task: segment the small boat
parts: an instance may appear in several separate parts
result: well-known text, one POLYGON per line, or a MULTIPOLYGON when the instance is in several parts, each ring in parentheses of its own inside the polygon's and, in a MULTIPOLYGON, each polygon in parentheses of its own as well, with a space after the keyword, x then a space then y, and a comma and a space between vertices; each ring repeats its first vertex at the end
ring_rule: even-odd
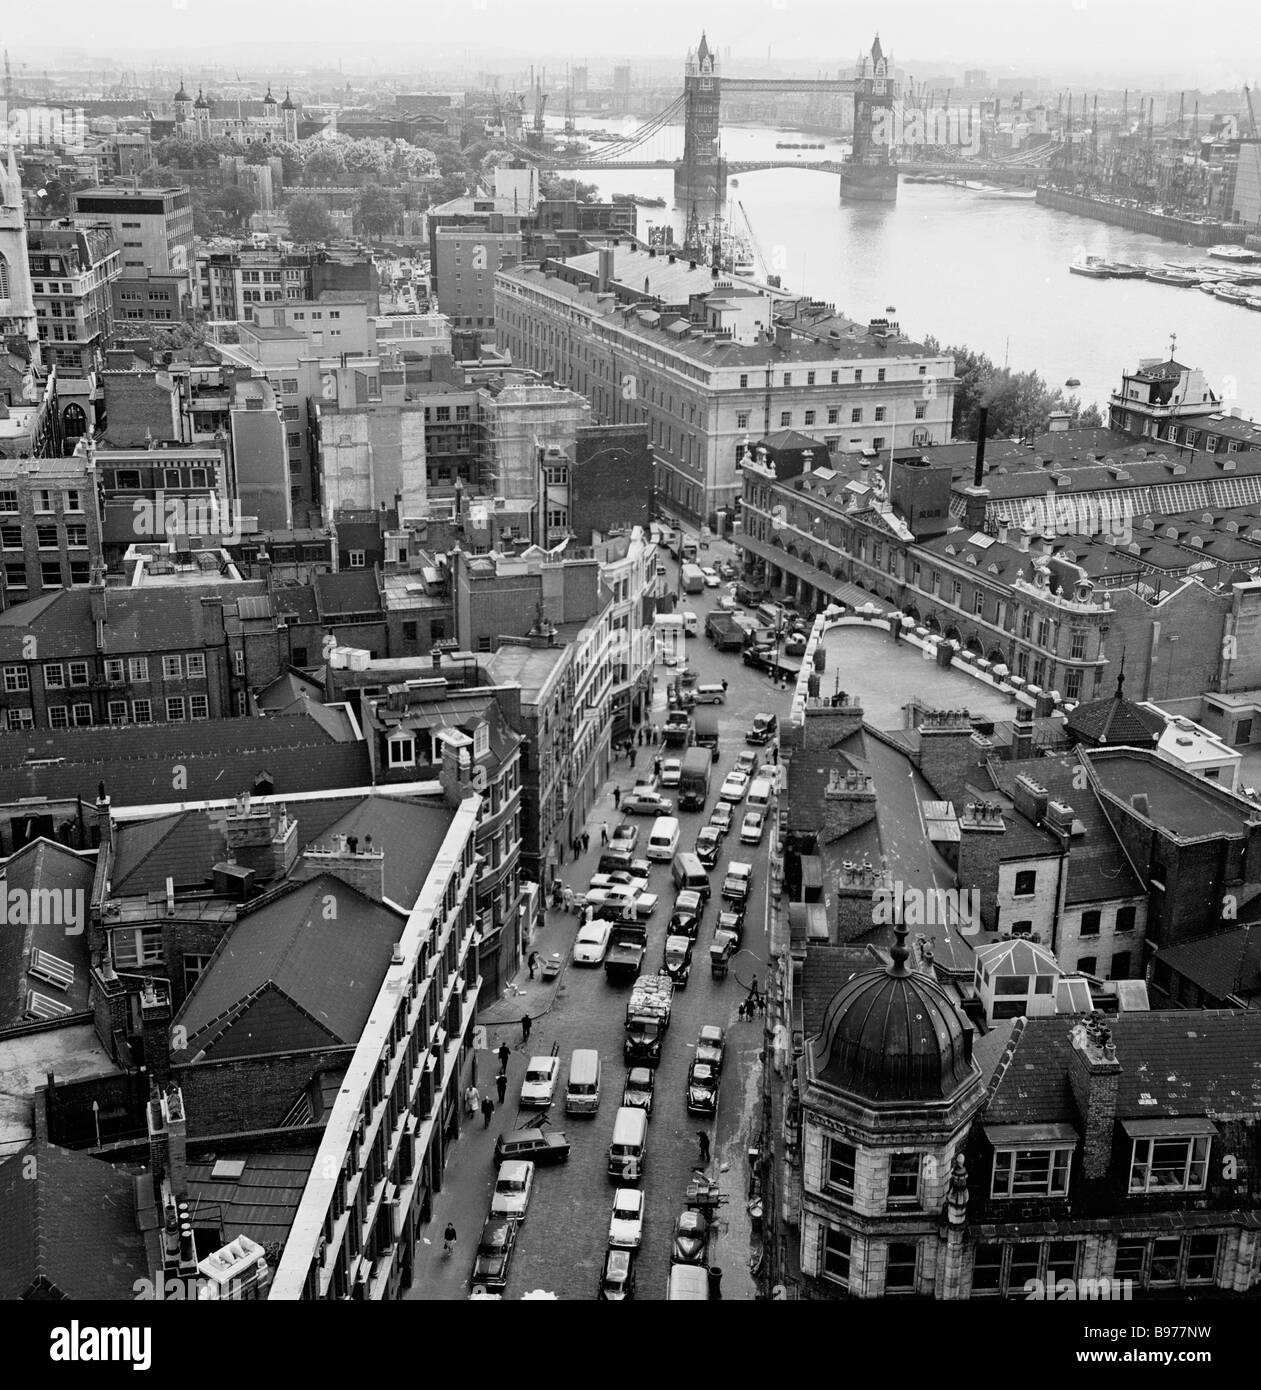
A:
POLYGON ((1165 267, 1148 270, 1146 274, 1146 279, 1159 283, 1182 287, 1198 284, 1198 277, 1192 272, 1165 267))
POLYGON ((1245 307, 1253 310, 1257 310, 1261 311, 1261 297, 1249 297, 1245 302, 1245 307))
POLYGON ((1069 267, 1070 273, 1092 278, 1110 278, 1112 273, 1103 259, 1096 256, 1087 256, 1084 261, 1074 261, 1069 267))
POLYGON ((1065 381, 1065 387, 1074 388, 1081 386, 1081 379, 1074 377, 1070 377, 1065 381))
POLYGON ((1251 262, 1257 259, 1257 253, 1240 246, 1232 244, 1219 244, 1208 249, 1207 255, 1214 259, 1232 262, 1251 262))
POLYGON ((1144 278, 1146 274, 1146 268, 1138 264, 1122 261, 1109 261, 1107 264, 1112 275, 1117 278, 1144 278))
POLYGON ((1213 280, 1204 280, 1199 283, 1198 287, 1200 291, 1210 295, 1214 295, 1218 282, 1213 280))
POLYGON ((1226 284, 1218 284, 1214 289, 1214 294, 1216 298, 1229 302, 1245 303, 1250 296, 1247 290, 1237 286, 1226 284))

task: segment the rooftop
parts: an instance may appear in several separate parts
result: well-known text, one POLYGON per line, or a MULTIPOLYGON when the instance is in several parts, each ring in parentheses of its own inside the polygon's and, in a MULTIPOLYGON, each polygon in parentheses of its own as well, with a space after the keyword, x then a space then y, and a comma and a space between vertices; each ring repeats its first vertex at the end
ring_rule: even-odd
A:
POLYGON ((1248 822, 1258 813, 1256 807, 1222 788, 1218 788, 1147 751, 1128 748, 1109 748, 1090 751, 1086 755, 1098 789, 1153 823, 1159 830, 1181 841, 1218 836, 1244 836, 1248 822))

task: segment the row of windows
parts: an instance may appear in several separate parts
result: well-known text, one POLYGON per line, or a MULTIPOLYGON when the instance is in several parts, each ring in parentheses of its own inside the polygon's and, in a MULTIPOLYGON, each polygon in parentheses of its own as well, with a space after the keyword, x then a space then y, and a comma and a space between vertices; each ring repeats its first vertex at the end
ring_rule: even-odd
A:
MULTIPOLYGON (((59 549, 61 533, 56 523, 38 523, 35 528, 37 547, 41 549, 59 549)), ((18 550, 23 548, 21 524, 0 524, 0 548, 18 550)), ((87 547, 87 528, 85 523, 65 524, 64 530, 65 542, 68 547, 87 547)))
MULTIPOLYGON (((167 722, 204 721, 209 719, 208 696, 193 695, 189 697, 169 697, 157 703, 158 711, 164 710, 167 722)), ((155 702, 145 699, 108 701, 108 723, 113 726, 153 724, 155 702)), ((49 728, 90 727, 95 723, 91 703, 83 702, 65 706, 49 706, 49 728)), ((35 727, 33 713, 30 708, 10 708, 7 712, 7 726, 11 732, 35 727)))
MULTIPOLYGON (((43 677, 46 690, 87 685, 90 679, 89 662, 79 660, 43 663, 43 677)), ((161 661, 162 677, 166 680, 179 680, 186 674, 189 679, 200 679, 206 676, 205 656, 201 652, 184 655, 162 656, 161 661)), ((109 658, 105 660, 106 680, 112 683, 123 683, 125 669, 127 678, 134 683, 148 682, 149 676, 149 661, 147 657, 109 658)), ((2 667, 3 685, 6 694, 30 690, 29 667, 13 664, 2 667)))

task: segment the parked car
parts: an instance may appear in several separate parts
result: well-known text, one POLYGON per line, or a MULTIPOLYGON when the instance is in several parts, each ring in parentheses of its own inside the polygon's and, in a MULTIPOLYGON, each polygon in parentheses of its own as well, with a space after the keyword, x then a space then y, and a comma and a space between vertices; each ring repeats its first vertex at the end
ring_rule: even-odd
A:
POLYGON ((608 1235, 608 1246, 635 1249, 641 1245, 643 1233, 644 1197, 642 1190, 631 1187, 617 1188, 615 1193, 608 1235))
POLYGON ((680 759, 672 758, 663 759, 659 781, 662 787, 677 787, 680 783, 682 764, 680 759))
POLYGON ((613 924, 606 920, 594 919, 580 929, 577 935, 573 951, 573 960, 576 965, 597 966, 601 964, 607 951, 613 924))
POLYGON ((718 830, 724 837, 730 829, 733 819, 733 809, 729 802, 720 801, 715 807, 710 816, 709 824, 718 830))
POLYGON ((622 797, 621 806, 622 811, 628 814, 660 816, 673 814, 673 803, 659 794, 651 786, 641 785, 622 797))
POLYGON ((697 936, 704 912, 704 901, 700 894, 692 890, 685 890, 677 894, 668 927, 669 933, 688 936, 693 939, 697 936))
POLYGON ((698 1037, 695 1060, 712 1066, 716 1073, 721 1074, 725 1047, 725 1032, 719 1025, 704 1025, 698 1037))
POLYGON ((729 611, 737 610, 740 606, 735 597, 731 595, 723 594, 717 601, 717 607, 722 610, 729 611))
POLYGON ((606 1253, 598 1290, 598 1299, 608 1301, 622 1301, 634 1298, 635 1284, 635 1250, 610 1246, 606 1253))
POLYGON ((733 770, 723 781, 719 794, 719 800, 737 804, 743 799, 748 786, 748 776, 737 770, 733 770))
POLYGON ((662 963, 663 972, 674 982, 677 988, 682 989, 686 988, 691 971, 693 944, 693 938, 683 935, 668 935, 665 941, 662 963))
POLYGON ((676 1223, 671 1252, 671 1263, 705 1265, 708 1241, 708 1220, 702 1211, 689 1208, 681 1213, 676 1223))
POLYGON ((508 1159, 528 1159, 539 1165, 564 1162, 568 1160, 570 1153, 570 1145, 563 1131, 546 1131, 533 1126, 503 1134, 497 1138, 494 1150, 494 1161, 498 1165, 508 1159))
POLYGON ((760 844, 763 835, 765 818, 764 813, 760 811, 750 811, 743 818, 740 833, 740 842, 747 844, 760 844))
POLYGON ((784 642, 784 651, 787 656, 799 656, 805 652, 808 640, 805 634, 798 631, 790 634, 784 642))
POLYGON ((642 1108, 651 1115, 653 1103, 655 1071, 646 1067, 634 1067, 627 1072, 622 1101, 622 1106, 642 1108))
MULTIPOLYGON (((631 859, 628 872, 636 879, 642 880, 642 885, 646 888, 651 875, 651 861, 645 858, 631 859)), ((635 826, 631 828, 637 831, 639 827, 635 826)))
POLYGON ((686 1089, 687 1110, 691 1113, 706 1114, 716 1114, 718 1095, 718 1074, 710 1064, 693 1060, 689 1070, 686 1089))
POLYGON ((769 781, 772 791, 777 793, 780 789, 781 777, 781 768, 779 764, 772 762, 762 763, 755 776, 759 780, 769 781))
POLYGON ((701 571, 706 588, 718 588, 721 582, 720 577, 716 570, 712 567, 703 567, 701 571))
POLYGON ((512 1160, 500 1165, 493 1192, 490 1210, 490 1216, 510 1218, 519 1222, 524 1221, 534 1180, 535 1166, 533 1162, 512 1160))
POLYGON ((485 1223, 478 1244, 472 1276, 472 1283, 485 1285, 491 1288, 501 1288, 505 1286, 512 1257, 516 1243, 518 1224, 515 1220, 492 1216, 485 1223))
POLYGON ((616 887, 624 887, 637 886, 635 877, 627 868, 606 872, 598 872, 592 876, 589 882, 589 890, 606 890, 616 887))
POLYGON ((735 770, 742 772, 748 777, 752 778, 757 762, 757 755, 748 749, 744 749, 738 754, 735 765, 735 770))
POLYGON ((701 862, 706 868, 714 868, 721 853, 723 835, 714 825, 705 825, 697 834, 694 851, 701 862))
POLYGON ((751 889, 752 865, 746 862, 729 861, 722 888, 722 899, 745 904, 751 889))
POLYGON ((544 1108, 552 1104, 559 1074, 559 1059, 555 1056, 535 1056, 530 1059, 521 1089, 519 1103, 521 1107, 544 1108))
POLYGON ((768 713, 759 713, 754 716, 750 730, 746 733, 745 740, 748 745, 763 745, 771 741, 776 735, 777 723, 776 716, 768 713))
POLYGON ((723 580, 733 580, 736 576, 736 572, 732 564, 725 560, 718 560, 713 567, 723 580))

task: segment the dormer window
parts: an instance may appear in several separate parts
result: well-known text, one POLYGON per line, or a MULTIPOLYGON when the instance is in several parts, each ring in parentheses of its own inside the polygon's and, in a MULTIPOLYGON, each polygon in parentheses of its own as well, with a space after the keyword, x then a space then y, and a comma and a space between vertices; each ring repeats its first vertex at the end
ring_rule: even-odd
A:
POLYGON ((1062 1197, 1067 1195, 1071 1162, 1077 1139, 1076 1131, 1068 1124, 1041 1125, 991 1125, 985 1127, 986 1137, 994 1147, 991 1196, 999 1199, 1062 1197))
POLYGON ((1210 1143, 1216 1129, 1209 1120, 1153 1119, 1123 1122, 1123 1127, 1132 1141, 1129 1193, 1133 1195, 1152 1193, 1205 1191, 1206 1186, 1210 1143))
POLYGON ((388 764, 390 768, 415 766, 415 739, 411 736, 397 735, 390 738, 388 742, 388 764))
POLYGON ((474 733, 474 758, 480 758, 486 756, 489 752, 489 732, 487 724, 483 723, 476 726, 474 733))

